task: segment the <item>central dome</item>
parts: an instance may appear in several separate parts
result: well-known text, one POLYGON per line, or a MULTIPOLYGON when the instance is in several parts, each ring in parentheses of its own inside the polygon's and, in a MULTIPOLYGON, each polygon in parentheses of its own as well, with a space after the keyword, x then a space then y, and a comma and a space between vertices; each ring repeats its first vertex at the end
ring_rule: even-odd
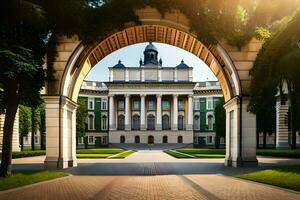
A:
POLYGON ((154 46, 152 42, 151 42, 146 46, 145 51, 156 51, 157 53, 157 49, 155 45, 154 46))

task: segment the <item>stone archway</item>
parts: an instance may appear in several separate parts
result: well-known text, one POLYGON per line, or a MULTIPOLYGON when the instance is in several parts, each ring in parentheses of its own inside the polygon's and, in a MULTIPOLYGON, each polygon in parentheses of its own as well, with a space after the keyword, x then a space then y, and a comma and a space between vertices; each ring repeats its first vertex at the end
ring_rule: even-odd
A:
POLYGON ((90 46, 84 46, 76 37, 70 38, 62 37, 59 41, 59 46, 57 47, 58 55, 54 64, 54 72, 55 81, 47 84, 45 97, 46 109, 47 145, 45 165, 50 168, 63 168, 72 166, 76 166, 76 145, 75 141, 76 131, 76 105, 77 99, 81 85, 85 77, 92 68, 94 66, 106 56, 119 49, 126 46, 149 41, 158 42, 172 45, 183 49, 195 55, 204 62, 212 71, 220 82, 226 103, 225 107, 226 111, 226 157, 225 164, 228 166, 244 166, 249 164, 253 165, 257 164, 256 155, 256 123, 255 116, 247 111, 249 84, 250 80, 249 71, 252 67, 258 51, 261 47, 262 43, 256 40, 252 40, 244 48, 240 50, 223 42, 216 45, 207 47, 198 40, 190 30, 188 21, 184 15, 177 11, 166 13, 163 18, 159 12, 155 9, 149 7, 144 9, 136 11, 143 25, 129 27, 111 34, 106 38, 98 43, 90 46))

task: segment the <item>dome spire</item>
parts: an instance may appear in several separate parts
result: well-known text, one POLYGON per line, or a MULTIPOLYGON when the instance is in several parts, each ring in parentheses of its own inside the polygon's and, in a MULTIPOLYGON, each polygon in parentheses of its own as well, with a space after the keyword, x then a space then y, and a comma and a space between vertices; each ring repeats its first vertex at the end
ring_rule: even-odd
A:
POLYGON ((146 47, 144 51, 144 65, 150 65, 148 64, 157 65, 159 64, 158 59, 158 53, 157 49, 154 44, 153 44, 151 40, 148 45, 146 47))

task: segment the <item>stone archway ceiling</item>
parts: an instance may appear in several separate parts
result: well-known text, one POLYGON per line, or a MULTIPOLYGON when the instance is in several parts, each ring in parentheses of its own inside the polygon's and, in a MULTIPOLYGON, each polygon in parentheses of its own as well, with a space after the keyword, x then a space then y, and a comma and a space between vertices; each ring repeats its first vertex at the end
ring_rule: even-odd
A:
POLYGON ((78 66, 82 65, 86 58, 91 67, 95 66, 99 62, 106 56, 115 51, 123 47, 134 44, 152 41, 171 45, 181 48, 197 56, 208 65, 218 79, 222 88, 225 100, 231 99, 232 95, 230 88, 229 83, 222 68, 225 64, 221 57, 213 46, 211 46, 208 48, 200 42, 197 38, 190 34, 180 30, 166 26, 158 25, 143 25, 139 26, 136 26, 124 29, 124 30, 113 34, 101 42, 93 48, 87 47, 81 55, 76 64, 78 66))

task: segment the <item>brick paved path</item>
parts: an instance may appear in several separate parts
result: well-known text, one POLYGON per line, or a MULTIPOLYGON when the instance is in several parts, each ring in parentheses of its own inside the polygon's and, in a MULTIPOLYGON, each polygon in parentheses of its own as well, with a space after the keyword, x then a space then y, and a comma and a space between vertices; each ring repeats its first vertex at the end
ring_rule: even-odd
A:
MULTIPOLYGON (((224 167, 223 163, 223 159, 176 159, 160 151, 153 150, 151 151, 140 151, 123 160, 117 159, 79 160, 79 167, 63 170, 75 175, 69 177, 5 192, 0 192, 0 200, 13 200, 17 199, 26 200, 87 200, 94 199, 141 200, 145 199, 156 200, 173 199, 186 200, 193 199, 197 200, 205 199, 252 200, 250 199, 261 200, 293 200, 300 200, 300 194, 295 192, 285 190, 266 185, 256 183, 237 179, 219 174, 237 174, 257 169, 254 168, 249 169, 241 168, 237 169, 224 167)), ((32 169, 42 167, 44 157, 17 159, 13 161, 15 169, 32 169)), ((263 158, 259 161, 266 166, 271 166, 281 164, 299 164, 299 159, 285 159, 263 158)))
POLYGON ((300 199, 300 195, 296 193, 246 181, 239 180, 234 178, 226 177, 222 175, 167 175, 163 176, 73 176, 66 178, 9 192, 0 193, 0 200, 12 200, 16 199, 29 200, 82 200, 94 199, 139 200, 149 199, 154 200, 167 200, 176 199, 180 200, 187 199, 192 199, 199 200, 204 199, 253 200, 265 200, 269 199, 276 200, 293 200, 300 199))

